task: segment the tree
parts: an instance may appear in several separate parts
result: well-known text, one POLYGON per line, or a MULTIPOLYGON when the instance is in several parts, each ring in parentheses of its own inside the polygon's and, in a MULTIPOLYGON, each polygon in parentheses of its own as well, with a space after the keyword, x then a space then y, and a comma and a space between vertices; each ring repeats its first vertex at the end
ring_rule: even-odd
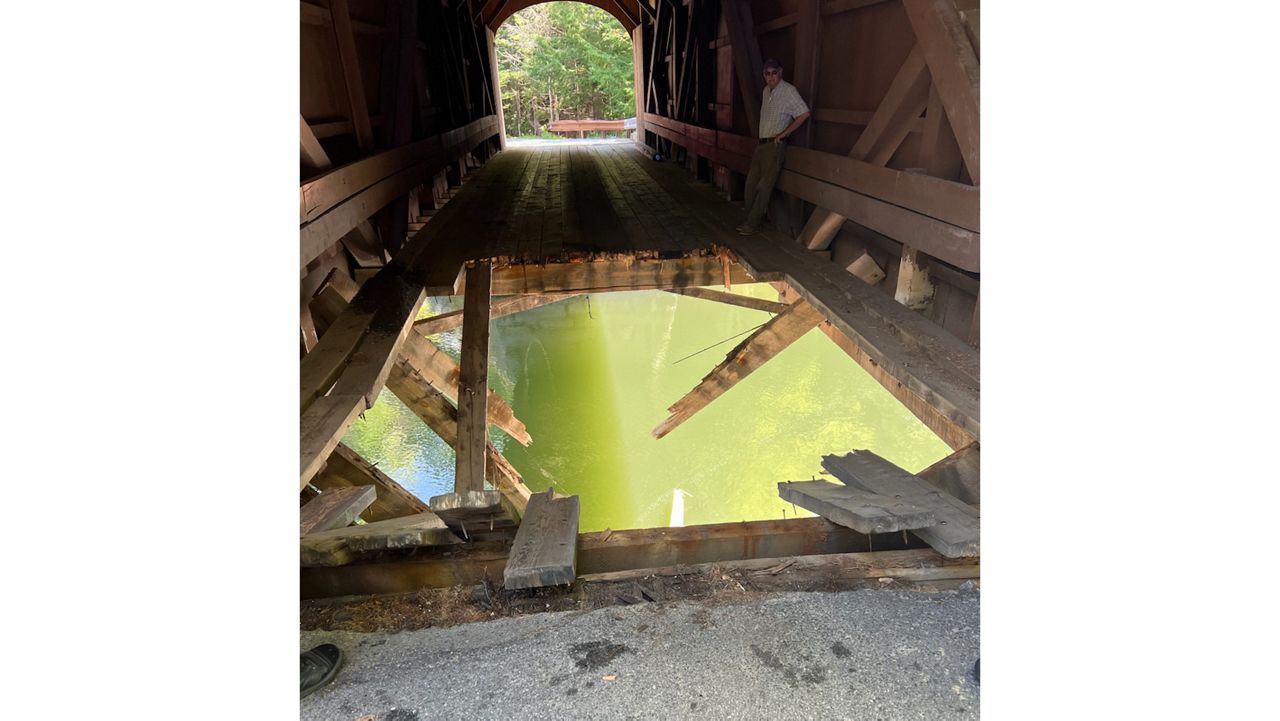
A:
POLYGON ((500 82, 508 136, 520 136, 526 131, 539 136, 543 125, 559 118, 586 119, 623 119, 634 115, 634 99, 631 38, 616 19, 601 9, 578 2, 556 2, 530 7, 512 16, 499 30, 496 37, 500 82))

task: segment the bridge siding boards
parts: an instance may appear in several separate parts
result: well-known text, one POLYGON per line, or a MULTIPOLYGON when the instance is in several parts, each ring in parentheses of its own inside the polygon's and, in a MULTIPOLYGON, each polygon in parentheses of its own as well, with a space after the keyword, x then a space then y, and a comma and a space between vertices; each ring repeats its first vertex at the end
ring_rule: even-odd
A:
POLYGON ((366 485, 332 489, 325 491, 302 507, 300 511, 300 535, 304 536, 314 532, 320 532, 348 526, 376 500, 376 488, 372 485, 366 485))

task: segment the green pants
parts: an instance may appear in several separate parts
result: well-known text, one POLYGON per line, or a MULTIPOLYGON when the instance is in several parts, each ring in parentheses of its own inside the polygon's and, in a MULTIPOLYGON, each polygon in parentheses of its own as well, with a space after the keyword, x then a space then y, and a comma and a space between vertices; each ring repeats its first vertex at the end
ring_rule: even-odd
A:
POLYGON ((758 145, 753 154, 744 192, 744 204, 747 210, 746 224, 757 228, 767 211, 773 191, 784 165, 786 144, 773 142, 758 145))

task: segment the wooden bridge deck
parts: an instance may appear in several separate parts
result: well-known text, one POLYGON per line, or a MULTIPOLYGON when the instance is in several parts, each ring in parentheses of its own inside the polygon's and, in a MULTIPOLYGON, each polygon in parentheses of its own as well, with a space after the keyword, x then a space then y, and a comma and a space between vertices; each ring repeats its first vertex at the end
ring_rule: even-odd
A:
POLYGON ((655 163, 629 143, 584 143, 511 148, 490 159, 375 278, 365 283, 349 307, 302 362, 301 486, 307 485, 354 417, 373 403, 426 295, 462 294, 467 261, 493 260, 491 294, 570 292, 684 287, 756 281, 785 281, 823 317, 828 335, 927 425, 956 448, 979 438, 979 353, 938 326, 787 237, 767 231, 745 238, 733 229, 743 218, 742 210, 670 163, 655 163))

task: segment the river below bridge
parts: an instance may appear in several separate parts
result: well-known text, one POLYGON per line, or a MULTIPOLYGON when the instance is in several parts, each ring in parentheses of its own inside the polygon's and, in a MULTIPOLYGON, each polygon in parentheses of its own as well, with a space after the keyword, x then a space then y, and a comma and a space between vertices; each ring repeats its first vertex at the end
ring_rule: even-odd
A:
MULTIPOLYGON (((535 493, 550 488, 581 497, 580 531, 689 525, 812 515, 778 498, 777 481, 822 478, 821 456, 867 448, 913 473, 950 454, 948 447, 816 328, 659 441, 650 432, 668 416, 666 408, 690 390, 751 330, 772 317, 769 313, 658 291, 634 291, 583 295, 492 321, 489 384, 510 404, 534 440, 527 449, 493 426, 491 439, 535 493)), ((424 500, 452 491, 455 453, 385 388, 376 404, 353 425, 342 441, 424 500)), ((428 298, 421 318, 461 307, 461 297, 428 298)), ((461 329, 431 337, 446 353, 458 358, 461 329)), ((733 287, 735 292, 776 300, 777 294, 767 283, 733 287)))

